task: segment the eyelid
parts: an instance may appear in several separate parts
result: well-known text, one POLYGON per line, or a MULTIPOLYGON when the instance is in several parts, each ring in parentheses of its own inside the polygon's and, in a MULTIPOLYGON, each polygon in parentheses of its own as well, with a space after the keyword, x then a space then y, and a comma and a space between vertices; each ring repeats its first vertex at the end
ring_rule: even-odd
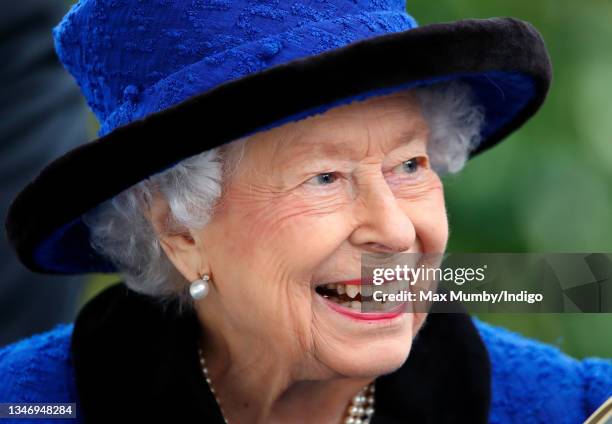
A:
POLYGON ((429 162, 427 156, 415 156, 405 160, 391 168, 390 172, 397 174, 401 174, 412 175, 417 174, 422 171, 428 168, 429 162), (412 160, 416 160, 418 168, 416 172, 412 174, 404 172, 402 168, 405 163, 412 160))
POLYGON ((311 176, 304 181, 304 184, 310 185, 314 185, 324 187, 322 186, 330 185, 337 181, 340 177, 339 173, 335 171, 322 171, 324 172, 319 172, 314 175, 311 176), (330 174, 334 179, 333 183, 327 184, 314 184, 315 179, 322 175, 327 175, 325 174, 330 174))

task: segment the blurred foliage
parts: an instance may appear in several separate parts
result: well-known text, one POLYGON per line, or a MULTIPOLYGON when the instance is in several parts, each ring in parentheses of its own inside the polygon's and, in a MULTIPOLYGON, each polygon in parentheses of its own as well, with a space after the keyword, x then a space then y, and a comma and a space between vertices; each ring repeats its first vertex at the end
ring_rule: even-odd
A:
MULTIPOLYGON (((492 2, 488 0, 438 0, 434 2, 409 1, 408 9, 421 25, 467 18, 485 18, 497 16, 512 16, 531 22, 541 33, 550 51, 554 69, 554 79, 549 97, 540 112, 521 129, 501 144, 471 161, 462 173, 445 179, 448 212, 451 230, 448 251, 455 252, 612 252, 612 83, 612 2, 605 0, 578 2, 566 0, 520 0, 492 2)), ((579 357, 594 355, 612 357, 612 314, 483 314, 480 318, 556 345, 569 354, 579 357)))
MULTIPOLYGON (((501 144, 471 161, 460 174, 446 178, 445 183, 451 234, 448 250, 452 252, 579 252, 612 251, 612 53, 612 3, 608 0, 594 0, 579 2, 567 0, 515 0, 511 1, 461 0, 408 1, 408 9, 421 25, 467 18, 485 18, 497 16, 511 16, 529 21, 536 26, 547 43, 554 67, 554 81, 547 101, 539 113, 520 130, 501 144)), ((483 319, 555 345, 573 356, 582 357, 594 355, 612 357, 612 314, 482 314, 483 319)), ((116 276, 95 277, 85 297, 91 297, 111 281, 118 281, 116 276)))

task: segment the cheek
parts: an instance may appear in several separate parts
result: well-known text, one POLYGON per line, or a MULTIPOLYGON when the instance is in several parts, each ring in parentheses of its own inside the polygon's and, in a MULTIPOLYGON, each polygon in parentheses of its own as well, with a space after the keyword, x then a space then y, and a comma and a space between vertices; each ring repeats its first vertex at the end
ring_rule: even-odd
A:
POLYGON ((311 280, 313 273, 347 237, 347 232, 342 230, 350 226, 343 214, 327 212, 313 206, 312 202, 291 198, 271 199, 267 202, 254 202, 228 203, 225 211, 219 210, 219 216, 209 228, 214 228, 214 238, 219 247, 214 253, 214 265, 220 269, 223 304, 229 315, 236 317, 236 325, 247 328, 254 334, 264 334, 266 338, 278 340, 293 340, 304 352, 311 346, 312 308, 311 303, 312 297, 311 280), (251 308, 244 309, 244 298, 250 299, 251 308), (266 325, 273 322, 274 326, 266 325))
POLYGON ((284 194, 274 197, 258 198, 230 197, 223 210, 218 211, 222 217, 219 221, 221 231, 217 239, 227 246, 233 260, 239 259, 253 269, 259 269, 269 275, 274 273, 276 278, 290 278, 290 272, 295 280, 309 274, 316 265, 327 257, 346 235, 347 220, 337 213, 344 205, 337 201, 315 201, 290 194, 284 194))
POLYGON ((445 252, 449 233, 448 222, 443 192, 441 186, 435 188, 428 192, 426 196, 406 202, 405 209, 407 213, 414 225, 416 234, 420 241, 424 252, 437 253, 445 252))

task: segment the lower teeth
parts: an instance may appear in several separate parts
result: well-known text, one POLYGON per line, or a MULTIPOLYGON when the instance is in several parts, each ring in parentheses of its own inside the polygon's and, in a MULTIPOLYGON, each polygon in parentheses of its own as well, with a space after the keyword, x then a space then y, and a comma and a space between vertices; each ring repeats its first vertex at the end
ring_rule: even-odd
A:
POLYGON ((342 306, 347 307, 347 308, 356 310, 361 311, 361 302, 359 301, 353 301, 349 302, 344 302, 343 301, 342 306))
POLYGON ((362 303, 358 300, 348 301, 342 301, 337 297, 326 295, 322 296, 330 301, 331 301, 342 306, 350 309, 361 310, 362 303))
POLYGON ((374 313, 379 312, 386 312, 392 309, 399 304, 396 302, 386 302, 378 301, 366 300, 365 310, 362 309, 362 302, 358 300, 354 300, 350 301, 342 300, 335 296, 323 295, 324 298, 343 307, 356 311, 366 313, 370 312, 374 313))

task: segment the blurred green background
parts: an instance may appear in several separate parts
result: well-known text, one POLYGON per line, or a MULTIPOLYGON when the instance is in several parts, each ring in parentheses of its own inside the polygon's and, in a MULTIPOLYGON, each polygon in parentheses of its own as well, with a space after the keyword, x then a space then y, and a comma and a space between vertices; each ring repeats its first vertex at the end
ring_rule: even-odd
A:
MULTIPOLYGON (((539 29, 549 48, 554 68, 553 84, 547 101, 539 113, 520 130, 498 146, 471 161, 461 174, 444 179, 451 232, 448 250, 452 252, 612 252, 612 2, 608 0, 594 0, 579 2, 564 0, 514 0, 510 1, 462 0, 408 1, 408 9, 421 25, 437 22, 469 18, 484 18, 496 16, 511 16, 529 21, 539 29)), ((612 314, 481 314, 483 319, 555 345, 572 355, 582 357, 594 355, 612 357, 612 314)))
MULTIPOLYGON (((581 252, 612 251, 612 2, 608 0, 594 0, 579 2, 567 0, 514 0, 510 1, 460 0, 408 1, 408 9, 421 25, 467 18, 484 18, 496 16, 511 16, 530 21, 540 30, 549 48, 554 66, 554 80, 548 100, 540 112, 517 133, 498 146, 471 161, 462 173, 445 179, 451 234, 448 250, 452 252, 581 252)), ((555 345, 575 357, 598 356, 612 357, 612 314, 490 314, 480 315, 483 319, 555 345)), ((111 276, 94 276, 90 282, 84 302, 116 277, 111 276)))

